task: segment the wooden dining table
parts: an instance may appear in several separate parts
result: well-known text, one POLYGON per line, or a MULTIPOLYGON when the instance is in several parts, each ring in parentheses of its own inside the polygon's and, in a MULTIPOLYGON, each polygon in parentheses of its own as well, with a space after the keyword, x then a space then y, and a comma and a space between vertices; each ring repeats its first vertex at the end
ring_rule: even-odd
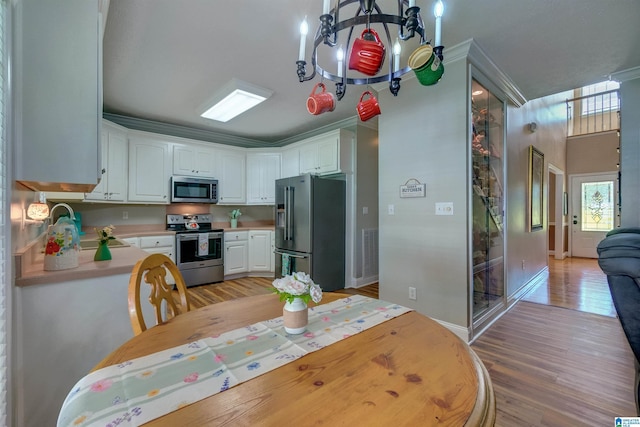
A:
MULTIPOLYGON (((257 377, 151 421, 145 426, 193 426, 216 425, 243 426, 361 426, 493 426, 495 419, 495 400, 490 378, 482 362, 468 345, 442 325, 415 311, 411 311, 330 345, 257 377)), ((217 303, 182 314, 161 325, 154 326, 126 342, 98 364, 94 370, 136 358, 282 315, 283 304, 276 295, 268 294, 217 303)), ((350 296, 342 293, 325 293, 321 304, 350 296)))

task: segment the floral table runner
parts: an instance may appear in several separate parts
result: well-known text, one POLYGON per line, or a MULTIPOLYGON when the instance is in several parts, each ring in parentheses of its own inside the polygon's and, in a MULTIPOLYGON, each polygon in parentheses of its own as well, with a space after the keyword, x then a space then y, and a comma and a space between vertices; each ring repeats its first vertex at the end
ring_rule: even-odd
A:
POLYGON ((249 380, 322 348, 412 310, 411 309, 384 301, 357 295, 314 307, 309 309, 309 322, 306 333, 290 336, 284 330, 281 317, 261 322, 98 370, 87 375, 77 383, 64 401, 58 420, 57 426, 137 426, 249 380))

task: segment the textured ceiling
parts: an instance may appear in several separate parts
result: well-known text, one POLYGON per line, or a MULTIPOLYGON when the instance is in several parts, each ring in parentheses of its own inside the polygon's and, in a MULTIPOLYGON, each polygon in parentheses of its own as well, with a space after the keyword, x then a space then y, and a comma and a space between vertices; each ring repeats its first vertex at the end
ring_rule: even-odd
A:
MULTIPOLYGON (((206 0, 111 0, 104 37, 104 112, 173 124, 271 143, 355 116, 355 110, 362 88, 349 87, 346 95, 333 112, 313 117, 306 111, 305 101, 318 79, 301 84, 297 81, 295 62, 299 44, 298 27, 304 16, 308 14, 312 34, 323 3, 319 0, 276 0, 272 1, 236 0, 229 2, 206 0), (199 118, 200 107, 233 77, 273 90, 274 94, 268 101, 225 124, 199 118)), ((640 0, 475 0, 445 0, 445 13, 442 23, 444 45, 450 47, 472 38, 515 84, 525 98, 529 100, 603 80, 613 73, 640 67, 638 44, 640 40, 640 0)), ((433 33, 432 0, 418 0, 428 34, 433 33)), ((397 9, 397 1, 377 0, 380 7, 390 11, 397 9)), ((415 45, 403 50, 404 63, 415 45)), ((397 100, 402 102, 402 89, 397 100)))

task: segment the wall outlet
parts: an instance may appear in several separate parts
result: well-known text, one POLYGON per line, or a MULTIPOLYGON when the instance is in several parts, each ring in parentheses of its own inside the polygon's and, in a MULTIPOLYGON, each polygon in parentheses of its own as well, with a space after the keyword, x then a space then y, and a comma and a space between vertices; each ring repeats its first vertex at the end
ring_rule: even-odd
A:
POLYGON ((525 270, 525 260, 522 260, 522 270, 525 270))
POLYGON ((363 215, 367 215, 369 213, 367 205, 366 207, 365 205, 362 209, 362 211, 363 215))
POLYGON ((128 211, 123 211, 122 215, 122 219, 124 220, 128 219, 128 211))
POLYGON ((417 292, 415 287, 409 287, 409 299, 412 300, 417 300, 417 292))

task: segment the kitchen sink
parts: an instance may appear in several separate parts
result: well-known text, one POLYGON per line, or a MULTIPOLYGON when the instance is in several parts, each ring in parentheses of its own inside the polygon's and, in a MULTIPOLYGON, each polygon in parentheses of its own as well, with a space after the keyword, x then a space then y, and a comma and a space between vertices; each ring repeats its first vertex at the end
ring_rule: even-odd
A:
MULTIPOLYGON (((82 250, 97 249, 98 245, 98 240, 80 240, 80 246, 82 250)), ((111 248, 125 247, 129 247, 129 244, 121 240, 114 239, 109 241, 108 246, 111 248)))

